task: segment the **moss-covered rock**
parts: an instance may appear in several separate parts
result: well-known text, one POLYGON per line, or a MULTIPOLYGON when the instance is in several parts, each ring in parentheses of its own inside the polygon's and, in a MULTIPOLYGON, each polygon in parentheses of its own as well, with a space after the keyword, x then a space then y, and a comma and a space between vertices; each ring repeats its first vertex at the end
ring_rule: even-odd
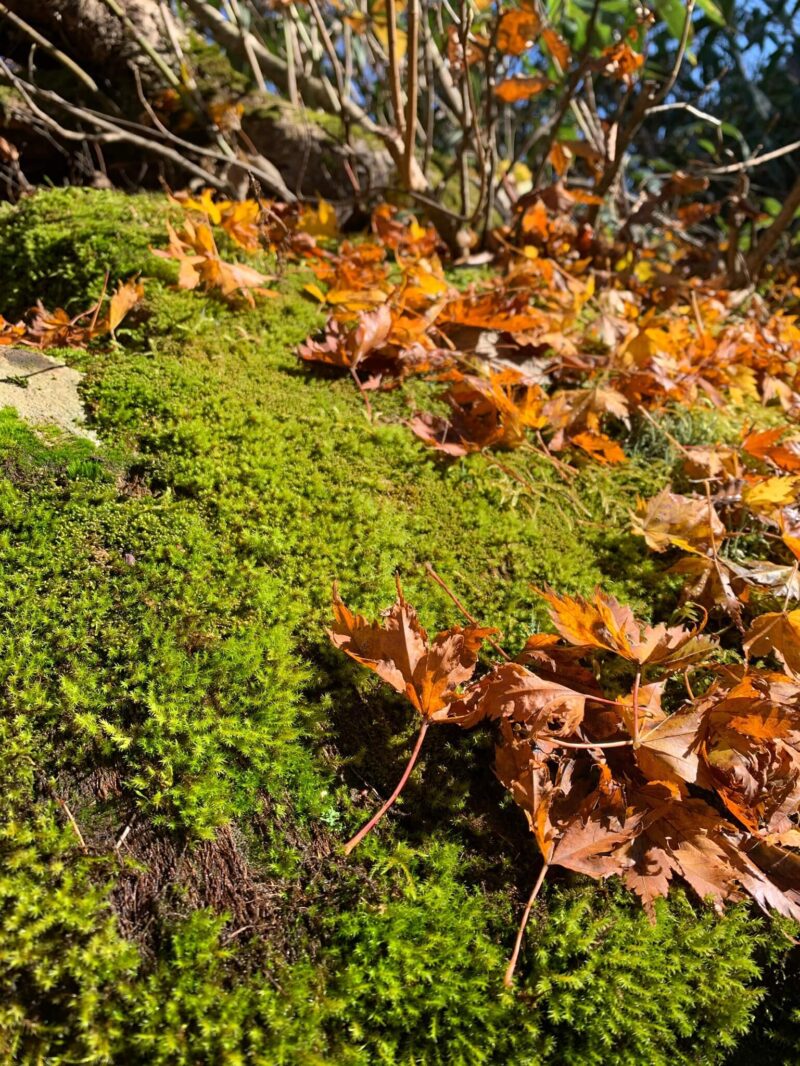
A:
POLYGON ((43 440, 6 411, 0 418, 0 679, 3 687, 0 900, 0 1044, 11 1061, 171 1063, 720 1063, 756 1007, 766 927, 742 907, 720 919, 676 893, 651 925, 628 897, 577 880, 546 891, 522 961, 518 994, 500 988, 519 899, 528 891, 536 864, 523 820, 506 808, 490 769, 490 736, 437 731, 394 816, 366 841, 361 858, 345 863, 336 846, 396 780, 413 725, 401 703, 330 651, 323 633, 331 582, 338 577, 348 600, 371 613, 390 601, 395 570, 430 627, 455 621, 451 602, 423 577, 425 560, 450 579, 477 614, 515 647, 543 621, 531 584, 587 593, 598 581, 648 615, 669 613, 675 594, 636 539, 625 533, 627 507, 668 477, 669 457, 643 441, 640 458, 612 472, 588 467, 570 487, 535 453, 509 458, 529 489, 485 458, 443 465, 402 427, 403 393, 378 397, 372 425, 351 382, 300 367, 292 350, 320 321, 296 274, 281 279, 282 296, 248 312, 171 286, 171 268, 147 252, 162 237, 163 199, 56 190, 34 197, 0 218, 3 254, 0 310, 13 314, 38 297, 79 311, 97 296, 107 269, 113 281, 141 270, 147 277, 144 313, 120 330, 120 347, 63 355, 85 370, 84 398, 103 443, 43 440))

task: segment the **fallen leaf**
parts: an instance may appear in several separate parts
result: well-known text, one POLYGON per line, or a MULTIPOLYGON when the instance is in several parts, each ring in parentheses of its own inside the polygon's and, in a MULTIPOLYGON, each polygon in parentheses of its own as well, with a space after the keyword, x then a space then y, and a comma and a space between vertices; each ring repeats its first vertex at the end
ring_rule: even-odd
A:
POLYGON ((333 593, 334 622, 328 634, 332 644, 356 661, 372 670, 394 689, 404 695, 424 718, 432 720, 447 719, 447 707, 457 696, 457 689, 472 677, 482 642, 497 630, 475 626, 455 627, 441 632, 431 641, 419 623, 416 611, 405 599, 398 578, 396 602, 384 613, 382 622, 370 623, 362 616, 352 613, 342 601, 335 586, 333 593))
POLYGON ((639 665, 656 665, 673 670, 681 669, 690 664, 707 658, 715 646, 711 640, 679 626, 668 628, 664 625, 641 627, 629 607, 620 605, 617 600, 596 588, 592 601, 579 597, 559 596, 551 591, 537 590, 550 606, 550 613, 557 630, 566 640, 575 645, 587 645, 613 652, 639 665))
POLYGON ((647 501, 639 499, 636 512, 631 514, 632 532, 643 537, 651 551, 662 552, 673 547, 695 554, 704 554, 709 547, 720 544, 726 535, 726 529, 711 503, 706 499, 684 496, 665 489, 647 501))
POLYGON ((766 613, 755 619, 743 640, 743 647, 747 655, 764 656, 773 652, 793 675, 800 677, 800 610, 766 613))
POLYGON ((126 282, 120 282, 116 291, 110 298, 106 327, 112 335, 125 317, 141 300, 144 294, 144 285, 134 278, 126 282))

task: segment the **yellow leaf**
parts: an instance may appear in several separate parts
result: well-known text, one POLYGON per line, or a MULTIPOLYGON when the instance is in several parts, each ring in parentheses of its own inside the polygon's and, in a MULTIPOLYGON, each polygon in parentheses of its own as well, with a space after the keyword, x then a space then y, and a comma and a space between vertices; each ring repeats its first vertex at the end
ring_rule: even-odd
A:
POLYGON ((134 278, 127 282, 119 284, 117 290, 110 299, 108 318, 108 330, 113 334, 116 329, 127 314, 142 299, 144 292, 144 286, 134 278))
POLYGON ((306 291, 321 303, 325 303, 327 298, 320 288, 314 283, 309 283, 304 286, 304 291, 306 291))
MULTIPOLYGON (((388 52, 388 31, 386 19, 374 18, 372 22, 373 31, 383 47, 384 51, 388 52)), ((405 57, 407 49, 407 34, 400 27, 395 27, 395 36, 398 61, 405 57)))
POLYGON ((748 486, 743 490, 743 499, 747 506, 752 510, 759 513, 771 512, 775 509, 792 504, 797 497, 800 486, 800 479, 789 476, 774 476, 748 486))
POLYGON ((220 223, 223 212, 233 206, 231 201, 224 201, 214 202, 214 194, 211 189, 205 188, 198 198, 189 197, 178 201, 185 210, 193 210, 201 212, 206 215, 211 223, 216 225, 220 223))
POLYGON ((338 227, 335 209, 332 205, 322 198, 320 198, 317 209, 307 206, 302 211, 298 225, 299 229, 311 236, 326 238, 336 237, 338 233, 338 227))
POLYGON ((383 304, 386 300, 386 293, 382 290, 375 287, 355 290, 349 289, 335 289, 328 292, 326 298, 328 303, 355 313, 360 311, 372 309, 377 305, 383 304))

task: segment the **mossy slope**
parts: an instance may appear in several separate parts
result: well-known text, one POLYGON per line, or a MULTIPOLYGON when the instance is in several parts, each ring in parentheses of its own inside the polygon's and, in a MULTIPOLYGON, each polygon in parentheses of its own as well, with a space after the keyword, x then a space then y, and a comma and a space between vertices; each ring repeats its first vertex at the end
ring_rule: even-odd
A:
POLYGON ((391 600, 395 570, 430 628, 455 621, 453 605, 423 577, 425 560, 447 576, 484 622, 500 626, 512 646, 543 621, 531 584, 587 593, 597 582, 647 613, 670 610, 673 591, 625 528, 626 507, 667 479, 668 463, 650 454, 611 474, 589 467, 569 491, 546 462, 526 453, 510 460, 534 488, 529 492, 485 459, 442 465, 401 426, 403 396, 380 397, 372 426, 351 383, 300 368, 292 350, 319 321, 293 273, 279 283, 285 295, 250 312, 171 288, 172 271, 146 250, 162 239, 163 201, 78 191, 52 191, 4 213, 2 298, 9 317, 39 296, 78 311, 98 295, 104 276, 148 275, 146 306, 111 352, 64 353, 86 371, 85 399, 104 446, 41 440, 7 412, 0 419, 0 670, 3 679, 0 916, 2 920, 0 1040, 13 1062, 302 1063, 709 1063, 721 1061, 755 1008, 764 929, 741 907, 720 920, 675 894, 653 927, 624 895, 575 881, 545 893, 515 997, 499 988, 517 902, 535 868, 530 842, 491 775, 489 736, 438 731, 398 811, 364 846, 362 858, 345 864, 335 847, 399 774, 413 723, 401 703, 329 651, 323 632, 331 583, 337 577, 347 600, 371 614, 391 600))

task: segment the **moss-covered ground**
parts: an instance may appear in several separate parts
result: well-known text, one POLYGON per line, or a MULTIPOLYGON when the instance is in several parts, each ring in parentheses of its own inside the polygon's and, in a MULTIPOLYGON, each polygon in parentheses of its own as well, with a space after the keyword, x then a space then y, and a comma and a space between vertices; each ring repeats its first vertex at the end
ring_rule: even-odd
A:
MULTIPOLYGON (((101 447, 26 427, 9 410, 0 413, 0 988, 0 1054, 11 1063, 489 1064, 719 1064, 756 1031, 764 1061, 792 1062, 789 941, 743 906, 720 917, 674 891, 653 925, 624 893, 577 878, 553 879, 532 921, 515 993, 502 990, 502 971, 536 864, 526 829, 492 776, 489 734, 437 730, 397 809, 348 861, 339 846, 397 781, 415 726, 401 702, 330 650, 324 634, 332 580, 368 616, 391 601, 395 571, 430 629, 457 621, 450 600, 423 576, 426 560, 448 579, 483 622, 499 626, 512 647, 544 621, 531 585, 586 593, 598 582, 648 617, 666 617, 675 605, 675 587, 627 529, 626 509, 667 482, 673 456, 655 429, 643 427, 629 463, 612 471, 587 465, 570 490, 535 452, 507 458, 529 489, 484 458, 443 464, 405 430, 403 393, 378 396, 372 425, 351 382, 301 367, 292 350, 320 321, 292 271, 277 284, 283 296, 245 311, 173 287, 174 270, 147 250, 163 241, 164 200, 74 190, 43 192, 0 216, 0 309, 10 318, 38 298, 79 312, 98 295, 106 269, 114 280, 141 271, 147 277, 145 305, 110 349, 59 353, 85 372, 84 399, 101 447)), ((674 415, 670 432, 687 440, 715 440, 725 428, 703 413, 674 415)))

